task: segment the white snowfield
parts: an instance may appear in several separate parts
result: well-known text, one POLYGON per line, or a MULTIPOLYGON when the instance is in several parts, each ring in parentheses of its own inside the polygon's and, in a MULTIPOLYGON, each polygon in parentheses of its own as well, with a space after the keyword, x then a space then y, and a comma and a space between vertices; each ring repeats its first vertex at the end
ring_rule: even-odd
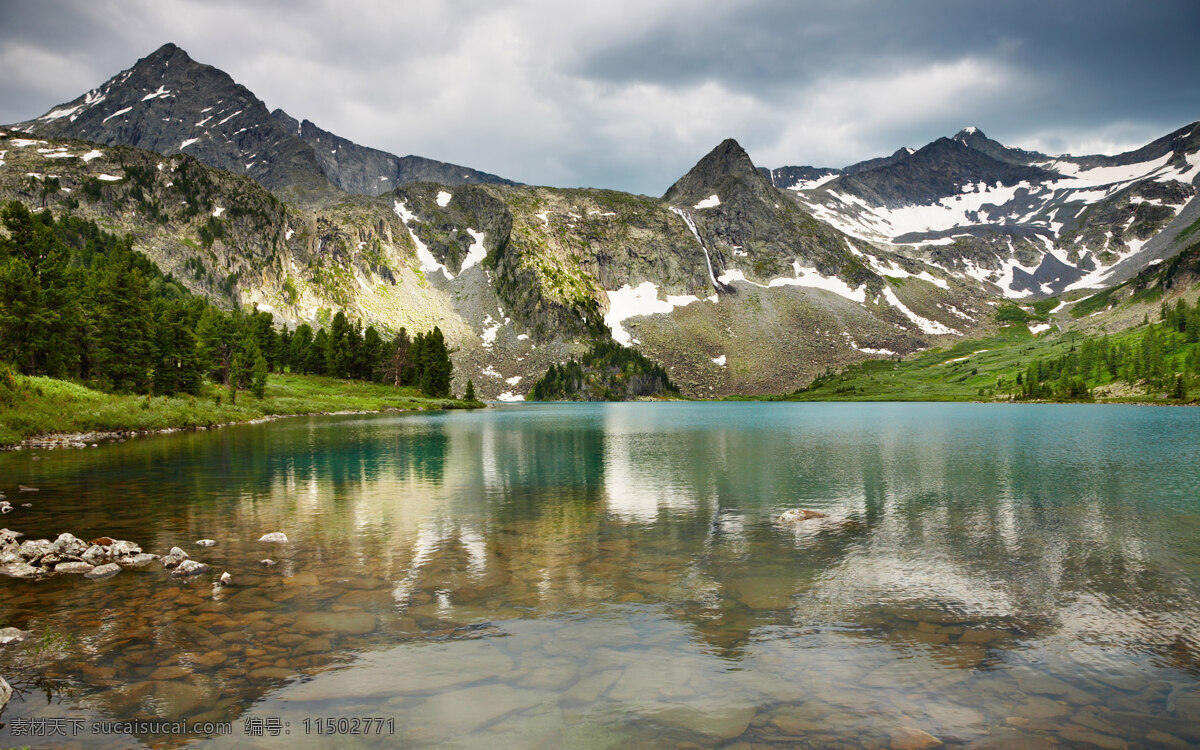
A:
POLYGON ((885 287, 883 295, 887 302, 908 317, 924 333, 934 335, 958 335, 959 332, 937 321, 925 318, 913 312, 902 303, 890 287, 885 287))
POLYGON ((718 366, 722 367, 726 367, 726 355, 723 354, 718 357, 710 359, 712 362, 718 366))
POLYGON ((484 246, 485 233, 468 228, 466 231, 473 237, 473 244, 468 248, 468 254, 464 259, 461 267, 459 271, 460 275, 469 268, 477 265, 483 261, 486 256, 486 250, 484 246))
POLYGON ((429 250, 427 246, 421 241, 413 230, 408 224, 415 216, 407 207, 405 202, 397 200, 394 204, 394 212, 401 218, 414 242, 417 249, 417 254, 421 269, 425 274, 432 274, 439 270, 443 273, 448 280, 452 280, 454 276, 443 264, 439 263, 429 250))
POLYGON ((866 299, 865 287, 855 289, 838 277, 828 277, 819 273, 816 268, 802 267, 798 261, 793 261, 794 276, 774 278, 763 284, 749 280, 740 269, 727 269, 718 279, 723 285, 739 281, 763 288, 790 286, 808 287, 828 291, 858 303, 865 303, 866 299))
POLYGON ((606 291, 609 301, 609 311, 604 317, 604 321, 612 332, 613 339, 625 346, 630 346, 634 343, 639 343, 621 325, 626 319, 639 316, 659 314, 667 314, 677 307, 683 307, 694 302, 699 302, 699 298, 693 295, 668 295, 665 301, 658 299, 658 288, 651 282, 647 281, 640 284, 635 288, 626 284, 616 291, 606 291))
POLYGON ((436 198, 436 202, 439 207, 446 207, 452 198, 452 194, 446 191, 439 191, 436 198))
MULTIPOLYGON (((1200 152, 1185 155, 1183 163, 1169 164, 1175 153, 1132 164, 1086 168, 1060 157, 1033 164, 1063 176, 1043 183, 1022 182, 1011 186, 978 182, 963 186, 960 192, 932 203, 891 208, 872 206, 858 197, 830 188, 818 189, 835 176, 795 183, 791 188, 814 216, 851 236, 874 243, 896 244, 898 238, 909 234, 953 232, 956 228, 992 224, 996 225, 1021 224, 1044 228, 1050 234, 1036 238, 1046 246, 1045 252, 1072 266, 1065 253, 1052 245, 1065 226, 1065 220, 1077 212, 1081 204, 1085 206, 1107 198, 1144 180, 1192 184, 1200 175, 1200 152)), ((1007 297, 1027 297, 1035 292, 1012 290, 1014 261, 1009 260, 998 274, 983 268, 966 272, 969 276, 999 284, 1007 297)), ((1103 283, 1111 274, 1113 266, 1105 266, 1072 283, 1067 289, 1091 288, 1103 283)), ((1126 240, 1123 244, 1111 239, 1105 247, 1092 250, 1114 252, 1122 259, 1140 250, 1145 240, 1126 240)), ((924 247, 951 243, 962 234, 904 243, 924 247)), ((1130 202, 1164 203, 1159 199, 1145 199, 1134 196, 1130 202)), ((946 282, 920 274, 916 275, 940 286, 946 282)), ((1184 205, 1167 205, 1177 214, 1184 205)), ((877 267, 881 274, 905 277, 898 273, 889 273, 877 267)), ((1031 273, 1038 264, 1021 269, 1031 273)), ((1040 287, 1041 294, 1052 290, 1040 287)))
POLYGON ((69 117, 82 107, 84 105, 75 105, 77 106, 54 110, 37 119, 43 121, 51 121, 65 117, 69 117))
POLYGON ((716 207, 720 205, 721 203, 719 196, 714 194, 702 200, 694 205, 694 209, 703 209, 716 207))

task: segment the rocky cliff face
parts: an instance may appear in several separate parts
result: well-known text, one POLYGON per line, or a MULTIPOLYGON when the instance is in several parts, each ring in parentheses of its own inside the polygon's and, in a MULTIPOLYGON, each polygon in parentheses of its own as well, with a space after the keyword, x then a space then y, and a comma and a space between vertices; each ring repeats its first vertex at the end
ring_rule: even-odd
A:
POLYGON ((186 153, 209 165, 250 177, 287 198, 309 202, 334 200, 341 191, 377 196, 405 182, 432 178, 447 184, 482 182, 508 183, 501 178, 464 167, 414 156, 400 157, 353 143, 319 128, 307 121, 299 122, 278 109, 273 115, 260 99, 221 70, 192 60, 183 49, 168 43, 97 88, 34 119, 11 127, 39 137, 84 139, 107 145, 127 145, 168 155, 186 153))
POLYGON ((471 184, 516 184, 509 180, 470 168, 413 155, 401 157, 376 149, 363 146, 318 127, 308 120, 299 121, 277 108, 271 116, 289 131, 295 133, 310 146, 323 173, 340 188, 350 193, 369 195, 380 195, 404 184, 416 182, 434 182, 448 186, 471 184))

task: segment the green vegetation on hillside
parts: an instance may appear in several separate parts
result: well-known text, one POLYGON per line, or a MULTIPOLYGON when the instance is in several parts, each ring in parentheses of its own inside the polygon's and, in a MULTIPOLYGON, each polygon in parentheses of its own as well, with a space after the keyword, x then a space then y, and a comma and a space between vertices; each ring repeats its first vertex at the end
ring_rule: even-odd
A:
POLYGON ((532 386, 527 399, 537 401, 567 400, 578 401, 619 401, 635 399, 640 397, 677 396, 679 391, 670 381, 664 369, 635 350, 624 347, 612 341, 599 341, 577 361, 572 359, 561 365, 551 365, 547 373, 532 386))
POLYGON ((315 376, 285 374, 272 377, 261 399, 243 398, 234 403, 222 398, 223 389, 207 383, 200 395, 153 396, 109 394, 63 380, 18 375, 10 371, 0 376, 0 445, 13 444, 30 437, 54 433, 115 432, 203 427, 251 420, 274 415, 310 414, 343 411, 419 410, 431 409, 468 408, 479 405, 455 400, 426 398, 415 388, 335 379, 315 376))
POLYGON ((1034 337, 1023 324, 1008 326, 989 338, 960 342, 952 348, 930 350, 905 360, 870 360, 818 377, 808 387, 778 398, 786 400, 897 400, 901 401, 1030 400, 1071 401, 1079 400, 1184 402, 1190 400, 1200 385, 1200 303, 1192 306, 1182 299, 1160 307, 1159 322, 1143 324, 1112 335, 1089 335, 1074 331, 1034 337))
POLYGON ((452 367, 442 333, 436 328, 411 340, 403 329, 388 342, 371 326, 364 331, 339 311, 325 330, 303 326, 294 334, 276 328, 269 312, 224 310, 189 292, 132 248, 132 240, 102 231, 96 224, 67 214, 55 220, 48 210, 34 215, 20 202, 10 202, 0 212, 4 233, 0 233, 0 379, 5 380, 0 433, 10 438, 40 432, 185 426, 248 419, 264 415, 360 407, 336 403, 335 389, 303 397, 287 396, 283 402, 253 404, 240 411, 220 406, 224 397, 235 406, 239 391, 249 390, 258 401, 284 395, 269 387, 268 374, 292 371, 390 383, 393 394, 371 394, 372 408, 391 408, 391 397, 406 403, 416 394, 393 391, 402 386, 418 386, 427 397, 449 398, 452 367), (180 397, 187 408, 169 405, 155 409, 151 396, 180 397), (130 396, 146 396, 147 414, 132 411, 130 396), (74 415, 71 410, 103 403, 103 410, 74 415), (196 397, 212 395, 212 408, 197 408, 196 397))

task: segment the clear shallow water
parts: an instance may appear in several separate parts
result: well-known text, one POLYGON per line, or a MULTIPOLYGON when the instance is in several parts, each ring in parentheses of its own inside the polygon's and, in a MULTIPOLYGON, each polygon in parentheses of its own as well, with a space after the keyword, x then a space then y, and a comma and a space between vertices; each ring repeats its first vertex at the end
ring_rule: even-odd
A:
POLYGON ((890 404, 599 404, 498 407, 483 412, 304 419, 136 440, 95 449, 0 455, 0 488, 20 507, 0 522, 33 538, 71 533, 131 539, 162 555, 174 544, 234 578, 235 586, 214 592, 211 576, 180 584, 156 566, 96 582, 65 576, 34 582, 0 578, 0 623, 36 631, 36 642, 0 650, 0 672, 24 692, 1 716, 0 745, 123 747, 131 745, 488 747, 901 746, 930 734, 950 745, 1011 747, 1199 744, 1200 733, 1200 410, 1133 407, 890 404), (233 722, 227 737, 90 733, 92 721, 154 718, 233 722), (85 730, 73 737, 14 734, 25 718, 85 718, 85 730), (771 520, 790 506, 818 509, 830 516, 789 530, 771 520), (354 716, 393 720, 354 735, 354 716), (279 529, 289 536, 286 546, 257 543, 258 536, 279 529), (262 736, 247 734, 247 719, 267 722, 262 736), (191 545, 204 536, 219 541, 211 550, 191 545), (17 483, 42 488, 18 499, 17 483))

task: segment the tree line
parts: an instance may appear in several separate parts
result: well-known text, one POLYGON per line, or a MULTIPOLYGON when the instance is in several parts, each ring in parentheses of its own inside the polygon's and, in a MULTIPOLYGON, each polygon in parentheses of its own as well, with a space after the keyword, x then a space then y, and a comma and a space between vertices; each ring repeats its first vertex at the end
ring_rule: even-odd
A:
POLYGON ((579 360, 571 359, 561 364, 552 364, 545 375, 534 383, 529 393, 529 400, 619 401, 648 396, 677 395, 679 391, 671 382, 664 368, 635 350, 610 341, 598 341, 579 360))
POLYGON ((1145 320, 1143 333, 1114 340, 1108 335, 1099 336, 1067 335, 1075 337, 1068 351, 1056 357, 1036 359, 1016 375, 1013 391, 1014 398, 1026 400, 1091 400, 1095 386, 1119 383, 1144 390, 1148 394, 1163 394, 1172 399, 1185 400, 1200 379, 1200 327, 1200 300, 1193 306, 1181 297, 1174 305, 1164 302, 1160 308, 1160 320, 1156 324, 1145 320))
POLYGON ((387 338, 371 325, 364 330, 339 311, 324 329, 302 324, 294 331, 276 327, 270 314, 262 311, 224 310, 191 293, 132 247, 132 239, 102 231, 95 223, 68 214, 55 219, 49 211, 34 214, 16 200, 0 210, 7 236, 0 236, 0 359, 24 374, 73 379, 116 392, 168 395, 201 393, 206 381, 225 387, 233 398, 240 389, 264 396, 268 373, 290 371, 416 386, 432 397, 448 397, 453 370, 449 350, 439 328, 410 337, 403 328, 387 338))

